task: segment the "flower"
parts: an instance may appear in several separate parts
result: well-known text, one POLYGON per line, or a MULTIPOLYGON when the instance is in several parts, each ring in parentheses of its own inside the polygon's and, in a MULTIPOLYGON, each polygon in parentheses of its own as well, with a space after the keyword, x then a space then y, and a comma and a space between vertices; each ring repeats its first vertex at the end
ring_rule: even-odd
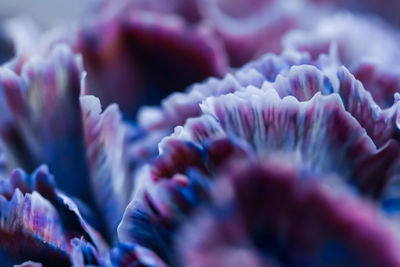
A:
POLYGON ((27 22, 19 19, 0 26, 0 108, 0 258, 5 265, 34 266, 331 266, 400 266, 399 205, 398 183, 400 167, 398 50, 399 29, 362 13, 351 14, 337 8, 348 5, 344 2, 293 0, 283 3, 278 1, 206 0, 175 1, 105 0, 97 3, 85 19, 76 24, 53 29, 48 32, 25 27, 27 22))

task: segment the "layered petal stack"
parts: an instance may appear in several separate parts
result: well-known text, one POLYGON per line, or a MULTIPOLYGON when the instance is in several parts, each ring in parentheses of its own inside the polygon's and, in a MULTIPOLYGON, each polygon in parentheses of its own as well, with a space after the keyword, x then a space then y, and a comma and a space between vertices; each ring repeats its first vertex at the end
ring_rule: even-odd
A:
POLYGON ((95 3, 84 18, 71 25, 62 25, 46 30, 20 17, 0 23, 0 266, 200 266, 400 266, 400 54, 398 50, 400 36, 395 3, 392 10, 376 5, 377 1, 255 0, 150 0, 103 0, 95 3))

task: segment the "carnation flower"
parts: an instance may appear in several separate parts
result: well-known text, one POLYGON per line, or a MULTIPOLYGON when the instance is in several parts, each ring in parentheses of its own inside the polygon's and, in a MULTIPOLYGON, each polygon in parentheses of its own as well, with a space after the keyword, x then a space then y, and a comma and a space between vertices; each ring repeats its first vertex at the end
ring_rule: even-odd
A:
MULTIPOLYGON (((279 1, 169 0, 165 1, 105 0, 97 3, 86 17, 75 24, 44 30, 28 27, 27 20, 17 19, 0 24, 0 257, 2 265, 29 266, 367 266, 400 266, 399 206, 400 142, 400 86, 397 44, 400 39, 399 26, 387 24, 394 19, 388 9, 376 11, 389 21, 384 21, 363 13, 350 13, 340 9, 351 5, 342 1, 291 0, 284 3, 279 1)), ((359 12, 371 12, 370 5, 359 12)), ((355 0, 352 10, 359 5, 355 0)))

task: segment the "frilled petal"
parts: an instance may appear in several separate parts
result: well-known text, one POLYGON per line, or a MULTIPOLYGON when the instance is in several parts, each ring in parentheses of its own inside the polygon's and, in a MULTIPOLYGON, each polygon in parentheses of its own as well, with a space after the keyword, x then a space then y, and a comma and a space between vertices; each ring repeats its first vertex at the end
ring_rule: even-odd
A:
POLYGON ((172 264, 176 262, 172 246, 174 238, 175 231, 190 217, 193 210, 203 203, 207 202, 209 198, 210 182, 208 178, 194 170, 190 170, 186 175, 176 175, 169 180, 166 179, 155 184, 146 190, 142 196, 143 199, 136 198, 128 205, 118 229, 118 234, 120 242, 127 243, 137 243, 152 250, 167 263, 172 264))
MULTIPOLYGON (((351 114, 367 132, 376 145, 380 147, 387 143, 391 139, 398 139, 398 127, 397 123, 398 119, 398 96, 393 89, 391 97, 393 104, 389 107, 384 109, 379 106, 375 97, 366 89, 361 81, 357 80, 355 76, 344 66, 338 67, 336 62, 333 61, 320 69, 317 65, 323 65, 320 61, 314 65, 294 65, 286 72, 281 72, 272 83, 264 84, 260 89, 265 91, 270 90, 276 91, 280 97, 291 96, 295 97, 298 101, 306 101, 312 98, 316 93, 320 93, 324 95, 335 93, 339 94, 344 106, 345 110, 351 114)), ((369 76, 373 83, 382 79, 374 79, 374 77, 369 76)), ((368 66, 363 65, 366 69, 368 66)))
POLYGON ((150 171, 147 175, 153 179, 154 183, 148 186, 143 194, 134 199, 128 207, 119 228, 119 237, 122 242, 137 242, 152 249, 162 258, 169 263, 176 261, 171 242, 179 228, 202 203, 207 203, 209 198, 209 184, 214 178, 218 178, 217 171, 227 159, 236 157, 247 158, 267 158, 273 155, 288 154, 290 160, 321 176, 336 174, 345 182, 351 185, 364 194, 379 198, 385 185, 394 176, 391 170, 397 164, 399 156, 398 152, 399 145, 394 141, 378 150, 363 128, 359 124, 345 109, 338 94, 322 95, 318 93, 308 101, 300 102, 291 96, 281 99, 274 89, 262 90, 249 86, 245 91, 208 98, 200 105, 204 115, 197 118, 189 119, 183 127, 177 127, 174 134, 164 139, 159 145, 160 155, 150 164, 150 171), (193 167, 201 173, 197 175, 193 174, 193 167))
MULTIPOLYGON (((257 154, 262 155, 283 152, 289 152, 293 154, 293 160, 301 163, 316 171, 324 173, 338 173, 352 184, 357 185, 361 191, 376 194, 382 186, 383 181, 390 179, 389 173, 382 178, 378 178, 378 174, 388 166, 395 164, 398 156, 396 152, 397 143, 393 142, 378 150, 365 131, 354 118, 346 112, 340 98, 336 93, 324 97, 318 93, 310 101, 300 102, 292 97, 280 98, 273 89, 264 91, 254 88, 247 88, 247 91, 215 97, 210 97, 203 102, 202 109, 204 113, 209 114, 187 122, 186 128, 178 128, 173 136, 164 140, 160 146, 161 156, 155 162, 153 172, 157 179, 164 177, 171 177, 171 173, 178 173, 189 166, 199 166, 187 161, 191 157, 187 156, 181 158, 182 152, 177 153, 179 146, 175 143, 182 144, 189 141, 200 147, 210 141, 226 136, 253 149, 257 154), (374 162, 375 172, 366 173, 361 171, 365 162, 374 162), (387 156, 385 161, 377 160, 382 154, 387 156), (173 159, 167 161, 163 160, 165 156, 173 159), (176 165, 179 159, 186 160, 176 165), (371 184, 371 179, 375 181, 375 186, 371 184), (161 166, 158 161, 165 162, 161 166)), ((192 151, 189 155, 196 155, 192 151)), ((184 150, 189 153, 188 149, 184 150)))
POLYGON ((169 135, 175 126, 182 125, 188 118, 195 117, 201 114, 200 103, 209 96, 217 96, 237 91, 243 91, 249 84, 259 88, 266 82, 273 82, 279 74, 286 75, 289 71, 291 66, 311 63, 307 54, 288 51, 279 56, 272 54, 268 54, 257 60, 251 62, 247 64, 233 74, 227 74, 223 79, 211 78, 202 83, 196 84, 188 88, 185 93, 176 92, 164 99, 160 107, 145 107, 140 109, 138 116, 138 125, 139 131, 135 138, 131 143, 130 148, 132 154, 132 158, 142 162, 154 158, 157 154, 157 144, 161 141, 162 137, 169 135))
POLYGON ((0 197, 1 213, 2 225, 1 230, 2 242, 2 261, 11 264, 17 259, 20 261, 29 259, 36 260, 50 264, 58 264, 61 266, 69 266, 70 261, 67 253, 68 247, 68 243, 64 235, 59 216, 52 205, 36 192, 35 193, 23 195, 17 188, 11 199, 7 200, 4 196, 0 197))
MULTIPOLYGON (((217 96, 237 91, 243 91, 247 86, 251 85, 260 88, 265 81, 273 82, 279 74, 284 74, 288 72, 291 66, 309 63, 310 61, 306 54, 286 52, 279 56, 272 54, 268 54, 257 60, 251 62, 239 69, 233 74, 228 74, 222 79, 211 78, 202 83, 196 84, 188 88, 187 92, 181 93, 175 93, 163 100, 161 108, 162 115, 160 119, 163 123, 163 127, 167 127, 172 128, 185 122, 187 118, 198 116, 200 112, 199 104, 205 99, 210 96, 217 96)), ((149 126, 143 123, 145 128, 157 128, 157 120, 149 126)), ((145 115, 146 110, 142 111, 145 115)), ((141 122, 139 116, 139 124, 141 122)))
POLYGON ((85 134, 86 151, 90 172, 90 184, 98 209, 102 210, 102 214, 106 221, 110 235, 113 236, 122 217, 124 211, 131 198, 134 186, 133 175, 128 168, 127 151, 127 130, 121 119, 121 115, 118 108, 115 104, 111 105, 101 113, 101 105, 99 99, 93 96, 83 96, 80 98, 83 117, 83 126, 85 134))
POLYGON ((313 59, 317 58, 321 53, 327 53, 332 45, 336 46, 338 51, 338 59, 354 74, 356 78, 362 82, 365 89, 371 93, 376 103, 382 108, 386 108, 393 104, 393 94, 400 91, 400 81, 399 76, 400 66, 396 59, 400 56, 397 46, 400 40, 400 34, 395 29, 381 21, 370 17, 356 16, 349 14, 338 14, 331 18, 321 21, 313 30, 307 31, 294 31, 288 34, 284 39, 284 47, 287 49, 293 49, 297 51, 307 51, 313 59))
POLYGON ((13 140, 7 136, 3 136, 7 143, 13 150, 25 169, 31 170, 39 163, 46 162, 54 172, 59 187, 69 193, 79 197, 86 202, 90 203, 90 197, 86 190, 88 188, 87 169, 84 155, 83 136, 79 103, 79 96, 81 88, 81 64, 79 60, 72 52, 70 48, 64 45, 57 45, 51 52, 47 58, 36 56, 31 58, 23 65, 21 75, 17 74, 5 67, 1 69, 0 78, 8 107, 17 125, 17 133, 22 139, 13 140))
POLYGON ((372 94, 366 90, 361 82, 355 79, 355 77, 344 67, 339 69, 337 74, 340 82, 339 89, 339 93, 341 96, 346 110, 352 114, 366 130, 369 135, 379 147, 391 139, 395 139, 399 140, 399 111, 400 105, 398 101, 399 96, 397 92, 392 98, 394 101, 393 105, 383 110, 375 101, 372 94))
POLYGON ((43 165, 36 169, 32 175, 27 175, 24 171, 17 169, 13 172, 10 178, 1 180, 0 188, 1 188, 0 194, 4 204, 4 208, 1 216, 4 223, 3 225, 5 233, 3 238, 7 238, 7 234, 14 235, 10 244, 4 239, 5 245, 2 249, 19 259, 30 259, 34 260, 38 259, 42 264, 56 263, 60 257, 68 265, 70 260, 69 256, 72 251, 74 246, 70 241, 74 238, 82 238, 94 246, 98 254, 97 261, 104 261, 107 259, 108 247, 97 232, 90 226, 86 222, 82 217, 76 205, 71 199, 61 192, 56 189, 55 185, 54 178, 49 172, 47 166, 43 165), (21 238, 29 241, 19 243, 21 238), (16 250, 15 254, 12 250, 16 250))
POLYGON ((178 16, 171 14, 160 14, 136 10, 108 19, 98 19, 82 30, 77 43, 77 50, 83 54, 84 62, 88 72, 88 82, 89 92, 99 96, 103 103, 107 105, 114 102, 119 104, 123 113, 132 119, 141 104, 158 104, 161 99, 174 91, 181 91, 194 82, 198 82, 209 76, 222 76, 226 71, 226 59, 219 40, 203 25, 194 26, 188 25, 178 16))
POLYGON ((259 161, 243 160, 231 163, 221 174, 220 184, 216 187, 214 197, 214 204, 202 211, 186 226, 177 239, 177 244, 182 266, 207 266, 214 263, 224 266, 269 266, 329 266, 333 265, 346 266, 397 266, 400 259, 397 252, 399 247, 398 232, 394 231, 393 226, 383 219, 377 210, 367 202, 361 200, 344 188, 315 182, 320 179, 278 157, 259 161))

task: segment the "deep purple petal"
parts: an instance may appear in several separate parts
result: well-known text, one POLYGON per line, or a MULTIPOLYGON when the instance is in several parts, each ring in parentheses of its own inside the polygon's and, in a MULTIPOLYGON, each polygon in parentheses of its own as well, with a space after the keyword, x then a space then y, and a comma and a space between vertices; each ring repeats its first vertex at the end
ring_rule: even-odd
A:
POLYGON ((161 99, 174 91, 181 91, 194 82, 198 82, 209 76, 222 76, 226 71, 226 60, 220 43, 205 25, 194 26, 188 25, 178 16, 154 13, 136 10, 131 12, 120 14, 118 18, 100 19, 82 30, 78 40, 77 50, 82 53, 85 65, 88 71, 88 79, 89 93, 98 95, 104 104, 108 105, 114 102, 119 104, 123 113, 132 119, 140 105, 147 104, 158 104, 161 99))
POLYGON ((215 190, 216 205, 199 214, 184 230, 178 238, 178 249, 184 265, 202 266, 208 262, 210 258, 222 265, 230 260, 226 253, 244 253, 243 257, 238 259, 258 266, 275 262, 286 265, 307 266, 335 265, 348 266, 396 266, 399 262, 397 233, 392 231, 388 222, 382 220, 379 213, 370 204, 359 199, 337 184, 334 188, 315 182, 321 177, 313 177, 308 173, 289 164, 282 158, 275 158, 271 160, 265 159, 259 163, 246 160, 232 163, 223 173, 221 183, 218 188, 224 188, 225 195, 215 190))

